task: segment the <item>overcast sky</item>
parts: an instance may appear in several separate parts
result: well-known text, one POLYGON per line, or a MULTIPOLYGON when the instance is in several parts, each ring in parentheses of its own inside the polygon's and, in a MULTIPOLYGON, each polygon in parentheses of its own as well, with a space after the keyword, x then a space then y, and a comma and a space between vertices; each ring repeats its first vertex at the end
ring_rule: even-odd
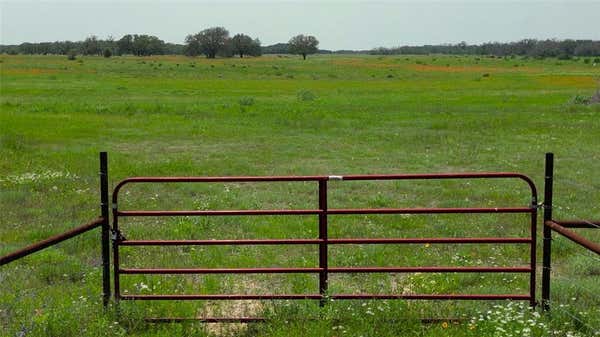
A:
POLYGON ((302 33, 314 35, 320 40, 322 49, 369 49, 373 47, 467 42, 476 43, 491 41, 513 41, 525 38, 553 38, 600 39, 600 0, 583 2, 567 1, 464 1, 450 0, 433 2, 332 0, 328 1, 258 1, 246 0, 230 1, 152 1, 148 0, 100 1, 81 0, 77 1, 12 1, 0 0, 0 44, 65 40, 81 40, 93 34, 101 38, 111 35, 116 39, 127 33, 155 35, 168 42, 182 43, 186 35, 213 26, 225 26, 231 34, 244 33, 260 39, 264 45, 288 41, 291 36, 302 33))

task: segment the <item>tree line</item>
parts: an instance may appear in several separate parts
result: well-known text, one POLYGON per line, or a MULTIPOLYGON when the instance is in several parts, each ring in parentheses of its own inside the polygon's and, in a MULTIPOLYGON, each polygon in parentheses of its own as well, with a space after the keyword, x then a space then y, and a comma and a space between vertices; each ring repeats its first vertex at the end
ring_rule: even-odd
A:
POLYGON ((556 57, 562 59, 567 59, 576 56, 600 56, 600 41, 588 40, 576 40, 568 39, 564 40, 550 39, 543 40, 529 39, 525 39, 515 42, 502 43, 500 42, 492 42, 470 45, 465 42, 455 44, 412 46, 404 46, 392 48, 388 48, 382 47, 373 49, 369 53, 375 55, 388 55, 409 54, 414 55, 431 54, 492 55, 501 57, 514 55, 540 58, 551 57, 556 57))
POLYGON ((299 54, 305 59, 307 55, 317 53, 366 53, 374 55, 391 55, 408 54, 415 55, 432 54, 509 56, 514 55, 542 58, 547 57, 554 57, 566 59, 576 56, 600 56, 600 41, 568 39, 564 40, 548 39, 544 40, 526 39, 515 42, 491 42, 471 45, 466 43, 416 46, 403 46, 391 48, 381 47, 370 50, 342 50, 334 51, 317 49, 319 42, 314 36, 298 35, 293 37, 286 43, 280 43, 268 46, 262 46, 260 40, 244 34, 237 34, 231 37, 229 31, 222 27, 212 27, 187 36, 184 44, 167 43, 155 36, 142 34, 128 34, 116 40, 111 37, 100 39, 96 36, 90 36, 82 41, 64 41, 33 43, 24 43, 17 45, 0 45, 0 53, 17 54, 48 54, 65 55, 74 54, 111 56, 112 55, 130 55, 143 56, 167 54, 171 55, 206 56, 207 58, 240 56, 259 56, 263 54, 299 54))
MULTIPOLYGON (((167 43, 155 36, 142 34, 127 34, 117 40, 111 37, 100 39, 94 35, 88 37, 82 41, 63 41, 32 43, 24 43, 17 45, 0 45, 0 53, 15 54, 69 55, 72 59, 77 54, 102 56, 109 57, 113 55, 132 55, 139 56, 162 55, 181 55, 196 56, 203 55, 208 58, 225 57, 231 57, 238 55, 242 58, 246 56, 262 56, 264 49, 268 53, 272 53, 269 47, 262 47, 259 39, 251 37, 245 34, 237 34, 231 37, 229 31, 222 27, 213 27, 185 37, 185 44, 167 43)), ((307 55, 318 52, 318 40, 313 36, 298 35, 291 38, 287 44, 283 44, 285 48, 284 53, 292 53, 300 55, 305 59, 307 55)))

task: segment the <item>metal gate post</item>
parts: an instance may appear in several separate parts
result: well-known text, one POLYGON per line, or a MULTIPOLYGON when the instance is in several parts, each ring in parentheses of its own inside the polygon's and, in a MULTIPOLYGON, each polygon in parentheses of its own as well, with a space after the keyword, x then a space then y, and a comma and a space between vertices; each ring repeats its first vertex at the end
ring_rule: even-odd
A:
POLYGON ((103 297, 103 305, 106 307, 109 301, 111 293, 110 284, 110 274, 109 233, 110 229, 109 226, 108 185, 108 175, 107 152, 100 152, 100 202, 102 222, 101 227, 101 240, 102 262, 103 297))
POLYGON ((319 244, 319 268, 321 268, 319 275, 319 292, 321 296, 320 306, 324 306, 326 302, 324 296, 326 295, 328 287, 328 241, 327 206, 327 180, 319 180, 318 184, 319 188, 318 194, 319 198, 319 208, 321 212, 319 215, 319 239, 322 240, 319 244))
POLYGON ((551 262, 551 250, 552 232, 551 228, 545 225, 545 222, 552 220, 553 177, 554 157, 553 153, 546 153, 545 165, 544 194, 544 215, 543 219, 544 223, 543 230, 543 258, 542 281, 542 309, 547 312, 550 308, 550 284, 551 262))

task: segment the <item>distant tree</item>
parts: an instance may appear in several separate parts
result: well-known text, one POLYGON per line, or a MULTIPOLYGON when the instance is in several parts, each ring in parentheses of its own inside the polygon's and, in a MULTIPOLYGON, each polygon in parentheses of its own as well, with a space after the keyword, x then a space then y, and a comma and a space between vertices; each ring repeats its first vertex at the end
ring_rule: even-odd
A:
POLYGON ((231 40, 231 45, 233 54, 239 54, 241 59, 245 55, 249 55, 256 56, 260 55, 261 48, 260 45, 260 40, 256 39, 253 40, 250 36, 243 34, 236 34, 231 40))
POLYGON ((98 39, 95 35, 91 35, 83 41, 82 48, 82 53, 85 55, 100 55, 101 53, 100 44, 98 39))
POLYGON ((318 51, 318 47, 319 41, 313 36, 298 35, 291 38, 288 43, 289 47, 289 52, 293 54, 297 54, 301 55, 305 61, 307 55, 317 53, 318 51))
POLYGON ((117 50, 118 55, 131 54, 133 54, 133 36, 129 34, 125 35, 120 39, 116 42, 117 50))
POLYGON ((261 50, 263 54, 288 54, 289 52, 289 45, 286 43, 277 43, 277 44, 261 47, 261 50))
POLYGON ((134 35, 133 40, 133 51, 134 55, 139 56, 147 56, 152 55, 163 54, 164 50, 164 41, 155 36, 145 35, 134 35))
POLYGON ((217 54, 226 50, 227 45, 229 38, 229 33, 224 27, 213 27, 204 30, 194 35, 188 35, 186 38, 186 53, 191 56, 195 56, 201 53, 205 54, 207 58, 215 58, 217 54))
POLYGON ((231 38, 227 38, 225 41, 224 45, 217 51, 217 56, 229 58, 234 56, 234 53, 231 38))
POLYGON ((200 55, 202 52, 199 41, 198 40, 195 35, 191 34, 186 36, 185 41, 184 53, 189 56, 193 56, 194 57, 200 55))
POLYGON ((185 50, 185 46, 180 44, 169 43, 165 43, 164 54, 173 55, 180 55, 184 54, 185 50))
POLYGON ((112 53, 110 49, 109 48, 105 48, 103 52, 103 56, 106 58, 110 58, 112 55, 112 53))
POLYGON ((111 56, 116 54, 117 50, 116 42, 115 42, 114 38, 110 35, 109 35, 106 40, 101 40, 101 44, 103 52, 103 56, 106 49, 110 50, 111 56))
POLYGON ((261 56, 262 54, 262 49, 260 40, 257 38, 256 37, 253 41, 249 54, 249 55, 254 56, 261 56))

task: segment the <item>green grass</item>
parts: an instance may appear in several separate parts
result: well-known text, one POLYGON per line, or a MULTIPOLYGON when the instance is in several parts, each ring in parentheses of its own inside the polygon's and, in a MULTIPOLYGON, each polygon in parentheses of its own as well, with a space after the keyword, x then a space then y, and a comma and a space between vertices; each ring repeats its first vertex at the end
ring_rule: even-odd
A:
MULTIPOLYGON (((456 56, 314 56, 303 62, 294 56, 206 60, 176 56, 85 58, 70 62, 64 56, 0 56, 0 255, 90 220, 99 213, 97 152, 109 151, 111 186, 128 176, 185 175, 297 175, 477 171, 518 171, 531 176, 542 193, 544 152, 556 153, 555 218, 599 218, 600 180, 600 105, 577 105, 574 96, 590 96, 598 86, 599 68, 577 61, 483 58, 456 56)), ((520 335, 528 318, 535 322, 531 335, 565 335, 567 330, 585 336, 600 328, 598 258, 563 238, 554 240, 553 315, 539 317, 511 302, 334 301, 321 310, 315 302, 212 303, 204 302, 121 303, 119 315, 113 306, 105 313, 101 306, 98 233, 91 232, 0 269, 0 323, 6 336, 171 336, 175 335, 320 336, 489 336, 520 335), (231 315, 269 315, 269 323, 245 327, 190 324, 150 325, 140 318, 151 316, 231 315), (428 316, 466 318, 460 323, 421 325, 417 319, 428 316)), ((394 207, 525 206, 530 202, 525 184, 517 182, 329 182, 329 207, 394 207)), ((317 202, 315 183, 275 183, 271 184, 142 185, 125 188, 118 206, 122 209, 189 209, 314 208, 317 202)), ((527 236, 527 219, 520 215, 437 216, 330 216, 329 237, 527 236)), ((318 233, 316 217, 178 218, 128 219, 121 224, 125 235, 130 239, 279 238, 314 238, 318 233)), ((527 263, 528 251, 517 245, 407 246, 331 246, 330 266, 519 265, 527 263)), ((128 267, 183 267, 316 266, 317 248, 308 246, 268 247, 220 247, 122 248, 122 264, 128 267)), ((331 292, 495 293, 527 291, 528 279, 522 274, 332 275, 331 292)), ((122 276, 122 290, 131 293, 198 293, 241 292, 314 293, 318 287, 316 275, 224 276, 122 276)), ((599 242, 598 231, 578 230, 599 242)))

